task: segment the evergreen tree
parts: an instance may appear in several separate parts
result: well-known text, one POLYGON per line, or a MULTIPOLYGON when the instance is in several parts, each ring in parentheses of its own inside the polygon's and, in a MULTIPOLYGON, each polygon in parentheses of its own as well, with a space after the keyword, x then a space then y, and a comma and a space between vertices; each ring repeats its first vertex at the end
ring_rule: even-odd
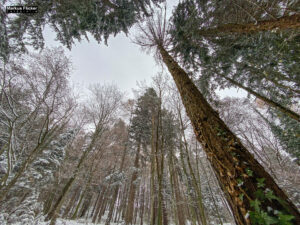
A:
POLYGON ((151 142, 151 120, 153 116, 157 109, 158 99, 156 92, 153 88, 148 88, 142 96, 138 99, 136 104, 136 108, 133 114, 131 125, 129 128, 129 135, 131 144, 135 150, 135 158, 133 172, 131 179, 128 200, 128 205, 126 210, 126 214, 125 221, 127 225, 133 222, 134 205, 137 186, 138 186, 137 180, 138 178, 138 173, 140 165, 140 159, 141 149, 142 147, 145 151, 151 142))
MULTIPOLYGON (((16 51, 24 51, 26 48, 25 43, 29 43, 36 48, 43 48, 44 42, 42 31, 45 25, 49 25, 57 33, 57 38, 61 43, 69 48, 74 44, 74 40, 80 41, 82 37, 87 37, 88 32, 100 43, 103 39, 107 44, 107 40, 110 35, 115 35, 120 32, 127 34, 130 27, 144 16, 150 16, 152 9, 152 5, 157 5, 164 0, 149 0, 145 1, 137 0, 132 1, 128 0, 118 0, 114 1, 108 0, 89 0, 85 1, 77 0, 72 1, 62 0, 47 1, 39 0, 33 3, 38 7, 38 13, 30 14, 19 14, 14 18, 9 20, 3 17, 3 13, 0 13, 2 23, 0 27, 1 30, 7 30, 7 37, 9 37, 9 42, 10 48, 3 44, 7 42, 1 42, 1 55, 6 55, 8 49, 16 51)), ((32 0, 23 0, 21 5, 32 5, 32 0)))
POLYGON ((206 153, 224 192, 235 218, 236 224, 274 223, 280 223, 283 217, 287 220, 293 221, 296 223, 300 223, 300 215, 296 207, 279 187, 274 180, 244 146, 238 138, 234 135, 220 118, 218 114, 210 105, 186 73, 171 56, 166 49, 169 40, 166 34, 166 22, 158 15, 158 21, 152 21, 148 20, 145 27, 140 27, 143 33, 137 40, 137 43, 144 47, 154 47, 161 58, 167 67, 174 80, 181 97, 184 106, 193 126, 196 137, 201 144, 203 149, 206 153), (270 207, 280 213, 278 214, 267 209, 270 207))
MULTIPOLYGON (((260 98, 272 107, 277 109, 294 119, 299 121, 299 114, 288 108, 297 101, 299 94, 299 79, 298 75, 299 67, 297 62, 299 61, 299 36, 297 32, 293 30, 283 30, 279 28, 275 33, 271 30, 263 32, 258 31, 248 35, 237 33, 225 33, 221 30, 210 35, 204 35, 205 31, 224 24, 229 26, 233 23, 238 23, 242 26, 248 26, 247 22, 252 18, 248 15, 254 15, 258 22, 271 15, 276 15, 276 18, 283 18, 280 13, 283 9, 280 5, 280 1, 275 1, 272 8, 266 8, 269 4, 268 0, 265 6, 261 6, 261 2, 252 1, 260 10, 254 11, 249 1, 240 2, 240 4, 232 2, 235 7, 244 4, 243 7, 248 13, 241 14, 241 8, 234 14, 229 8, 228 2, 220 4, 210 1, 205 2, 199 1, 186 1, 179 4, 173 14, 172 19, 172 28, 170 32, 172 36, 172 42, 174 55, 179 57, 185 67, 201 73, 198 83, 202 91, 206 96, 213 94, 217 86, 221 88, 232 87, 241 88, 258 98, 260 98), (221 20, 221 11, 226 15, 231 12, 230 16, 224 20, 221 20), (266 11, 273 11, 272 13, 266 14, 266 11), (232 17, 236 15, 237 21, 232 17), (198 31, 203 28, 203 33, 198 31)), ((293 9, 297 5, 291 5, 289 9, 293 9)))

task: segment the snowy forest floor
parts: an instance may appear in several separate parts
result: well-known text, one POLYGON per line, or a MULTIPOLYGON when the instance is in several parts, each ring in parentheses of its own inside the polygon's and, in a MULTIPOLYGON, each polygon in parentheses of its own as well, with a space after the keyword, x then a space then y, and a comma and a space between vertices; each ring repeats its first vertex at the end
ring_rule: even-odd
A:
MULTIPOLYGON (((92 221, 86 220, 70 220, 58 219, 56 223, 56 225, 105 225, 105 221, 96 224, 91 222, 92 221)), ((125 223, 123 222, 119 222, 115 223, 110 223, 110 225, 122 225, 125 223)), ((39 223, 36 225, 46 225, 49 223, 44 222, 43 223, 39 223)), ((223 225, 233 225, 230 223, 223 223, 223 225)), ((175 225, 172 223, 168 225, 175 225)), ((187 225, 190 225, 190 223, 187 223, 187 225)))
MULTIPOLYGON (((74 220, 70 220, 62 219, 58 218, 56 222, 56 225, 105 225, 105 219, 104 219, 99 223, 92 223, 91 220, 82 219, 74 220)), ((47 222, 37 221, 33 224, 24 224, 22 221, 21 223, 19 222, 11 224, 10 225, 48 225, 50 222, 51 221, 47 222)), ((125 224, 124 221, 120 221, 115 223, 111 222, 110 225, 123 225, 125 224)), ((2 225, 9 225, 7 223, 2 224, 3 221, 0 220, 0 224, 2 225)), ((223 225, 233 225, 230 223, 223 223, 223 225)), ((185 224, 187 225, 191 225, 191 223, 189 221, 185 224)), ((217 223, 213 223, 210 225, 220 225, 217 223)), ((169 225, 175 225, 174 223, 170 223, 169 225)), ((144 224, 147 225, 146 221, 144 224)), ((141 223, 136 223, 139 224, 141 223)))

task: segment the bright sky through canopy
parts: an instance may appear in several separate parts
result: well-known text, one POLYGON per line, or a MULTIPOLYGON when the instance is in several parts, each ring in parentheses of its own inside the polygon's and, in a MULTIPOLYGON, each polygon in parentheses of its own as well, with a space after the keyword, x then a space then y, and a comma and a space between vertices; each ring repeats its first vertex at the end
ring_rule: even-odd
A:
MULTIPOLYGON (((91 84, 96 83, 109 83, 113 82, 119 86, 121 90, 132 96, 132 89, 136 87, 136 81, 146 81, 147 85, 151 83, 151 77, 155 76, 161 70, 161 66, 156 64, 153 56, 149 55, 142 51, 139 46, 131 42, 130 38, 135 38, 130 33, 128 37, 123 33, 119 33, 116 37, 110 36, 108 40, 108 47, 103 43, 98 44, 92 36, 88 34, 89 42, 85 39, 73 45, 71 51, 64 47, 66 53, 72 60, 74 70, 71 76, 71 80, 77 87, 79 84, 80 91, 83 91, 82 87, 87 87, 91 84)), ((44 35, 46 47, 50 47, 63 46, 59 41, 55 41, 57 35, 48 26, 44 31, 44 35)), ((237 91, 236 89, 228 89, 217 93, 223 96, 239 97, 247 95, 241 90, 237 91)), ((167 1, 168 5, 167 15, 170 16, 173 8, 177 5, 177 0, 167 1)), ((130 30, 133 35, 133 32, 134 27, 130 30)))

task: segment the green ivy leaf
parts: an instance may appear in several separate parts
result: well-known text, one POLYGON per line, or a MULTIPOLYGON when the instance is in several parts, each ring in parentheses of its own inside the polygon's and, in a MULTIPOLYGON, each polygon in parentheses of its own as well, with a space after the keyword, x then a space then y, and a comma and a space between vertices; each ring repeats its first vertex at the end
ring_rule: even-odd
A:
POLYGON ((239 198, 243 201, 244 194, 242 192, 239 196, 239 198))
POLYGON ((248 168, 246 168, 246 171, 247 175, 251 177, 252 175, 253 177, 253 171, 248 168))
POLYGON ((279 219, 279 224, 282 225, 292 225, 292 223, 290 221, 294 219, 294 216, 290 215, 281 214, 281 213, 278 215, 279 219))
POLYGON ((263 187, 265 186, 264 182, 265 178, 256 178, 256 179, 258 183, 257 184, 258 188, 263 187))
POLYGON ((265 194, 266 198, 271 201, 274 199, 275 200, 279 199, 274 195, 272 190, 268 190, 265 194))
POLYGON ((265 198, 266 198, 264 193, 262 189, 259 189, 254 193, 257 198, 261 200, 265 200, 265 198))
POLYGON ((258 199, 254 199, 256 200, 250 202, 250 206, 253 207, 256 212, 259 212, 260 211, 260 207, 261 203, 258 199))
POLYGON ((242 179, 238 178, 237 181, 239 187, 243 185, 243 183, 244 183, 242 179))

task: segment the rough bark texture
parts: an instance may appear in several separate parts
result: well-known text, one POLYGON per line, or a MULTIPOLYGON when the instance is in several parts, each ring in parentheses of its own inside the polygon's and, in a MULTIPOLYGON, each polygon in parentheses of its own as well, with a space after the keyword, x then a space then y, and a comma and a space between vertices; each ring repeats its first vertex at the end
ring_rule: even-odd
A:
POLYGON ((197 140, 200 142, 213 168, 234 214, 236 223, 240 225, 251 224, 249 217, 246 216, 248 211, 254 211, 249 203, 257 198, 255 193, 259 188, 256 178, 264 178, 264 189, 272 190, 274 194, 286 203, 284 207, 278 200, 266 201, 261 203, 261 209, 268 212, 267 208, 268 206, 279 211, 286 212, 293 215, 295 224, 300 224, 300 215, 294 204, 289 200, 287 196, 278 186, 273 179, 258 162, 248 150, 242 145, 240 140, 234 135, 220 118, 218 114, 208 103, 190 79, 187 74, 174 60, 162 46, 158 46, 160 52, 164 62, 167 66, 175 82, 180 94, 187 113, 192 123, 197 140), (252 170, 252 176, 248 175, 247 170, 252 170), (245 197, 240 198, 241 195, 245 197))
POLYGON ((262 21, 260 21, 255 24, 256 23, 240 24, 225 24, 220 26, 216 28, 199 30, 198 34, 202 36, 212 36, 218 34, 235 33, 242 34, 253 33, 261 31, 269 31, 275 29, 281 29, 279 30, 288 29, 292 29, 299 28, 300 26, 300 14, 294 14, 294 15, 282 17, 277 19, 262 21))

